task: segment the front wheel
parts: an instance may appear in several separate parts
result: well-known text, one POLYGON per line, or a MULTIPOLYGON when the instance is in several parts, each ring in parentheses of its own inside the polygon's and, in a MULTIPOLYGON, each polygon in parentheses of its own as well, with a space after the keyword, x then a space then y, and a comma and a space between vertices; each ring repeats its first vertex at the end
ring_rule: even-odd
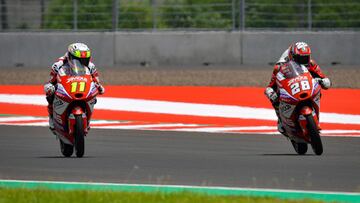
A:
POLYGON ((307 115, 306 117, 308 130, 309 132, 311 143, 312 148, 314 152, 316 155, 320 155, 323 153, 323 149, 322 142, 321 140, 319 131, 312 115, 307 115))
POLYGON ((85 149, 85 142, 84 138, 85 134, 83 126, 83 119, 81 115, 76 115, 75 117, 76 121, 75 125, 74 138, 75 142, 74 144, 77 158, 78 157, 83 157, 85 149))

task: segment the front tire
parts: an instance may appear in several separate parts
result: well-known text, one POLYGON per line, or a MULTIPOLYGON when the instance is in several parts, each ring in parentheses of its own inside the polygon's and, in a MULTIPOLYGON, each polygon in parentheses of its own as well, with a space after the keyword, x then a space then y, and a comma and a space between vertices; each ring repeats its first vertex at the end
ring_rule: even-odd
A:
POLYGON ((306 118, 308 125, 307 125, 310 137, 311 143, 312 148, 314 152, 316 155, 320 155, 323 153, 323 149, 322 142, 321 140, 319 131, 312 115, 307 115, 306 118))
POLYGON ((60 138, 60 144, 61 152, 65 157, 69 157, 72 156, 73 152, 73 145, 71 145, 64 143, 60 138))
POLYGON ((306 143, 298 143, 292 140, 291 141, 291 142, 295 150, 299 155, 303 155, 306 154, 306 153, 308 149, 308 144, 306 143))
POLYGON ((75 118, 76 119, 74 136, 75 142, 74 144, 75 148, 76 156, 79 157, 83 157, 85 150, 85 142, 84 138, 85 134, 83 127, 83 119, 81 115, 76 115, 75 118))

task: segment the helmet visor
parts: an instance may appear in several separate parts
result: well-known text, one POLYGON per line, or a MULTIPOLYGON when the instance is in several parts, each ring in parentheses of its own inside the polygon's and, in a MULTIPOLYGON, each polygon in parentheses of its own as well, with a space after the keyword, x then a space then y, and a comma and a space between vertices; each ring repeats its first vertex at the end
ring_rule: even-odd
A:
POLYGON ((70 53, 69 54, 69 60, 71 61, 75 59, 78 59, 76 60, 80 61, 81 64, 85 66, 88 66, 90 61, 90 57, 84 58, 79 57, 75 56, 70 53))
POLYGON ((310 55, 295 55, 294 57, 294 61, 302 65, 308 65, 310 62, 310 55))

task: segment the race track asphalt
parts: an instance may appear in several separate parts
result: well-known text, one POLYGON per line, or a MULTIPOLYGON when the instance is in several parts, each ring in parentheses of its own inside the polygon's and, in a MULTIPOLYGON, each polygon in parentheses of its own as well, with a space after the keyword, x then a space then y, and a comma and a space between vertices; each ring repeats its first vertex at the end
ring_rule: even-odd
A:
POLYGON ((108 130, 92 129, 86 140, 86 150, 84 158, 63 158, 60 153, 58 140, 44 127, 34 127, 0 126, 0 179, 73 181, 127 183, 222 186, 309 190, 360 192, 360 139, 347 137, 323 137, 324 151, 323 156, 315 156, 310 148, 307 156, 300 156, 296 155, 290 143, 280 135, 255 135, 233 134, 147 131, 127 130, 108 130))

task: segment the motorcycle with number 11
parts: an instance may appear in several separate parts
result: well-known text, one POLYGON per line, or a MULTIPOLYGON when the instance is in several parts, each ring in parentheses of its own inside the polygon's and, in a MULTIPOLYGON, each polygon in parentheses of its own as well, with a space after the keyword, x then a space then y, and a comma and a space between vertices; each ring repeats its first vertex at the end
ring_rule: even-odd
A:
POLYGON ((75 153, 77 157, 83 157, 85 150, 85 141, 84 137, 88 134, 90 121, 96 102, 96 96, 99 94, 97 85, 93 80, 89 70, 86 66, 82 65, 79 60, 73 59, 58 71, 57 83, 53 105, 53 110, 54 128, 53 133, 59 138, 60 142, 61 153, 66 157, 70 157, 72 155, 75 147, 75 153))

